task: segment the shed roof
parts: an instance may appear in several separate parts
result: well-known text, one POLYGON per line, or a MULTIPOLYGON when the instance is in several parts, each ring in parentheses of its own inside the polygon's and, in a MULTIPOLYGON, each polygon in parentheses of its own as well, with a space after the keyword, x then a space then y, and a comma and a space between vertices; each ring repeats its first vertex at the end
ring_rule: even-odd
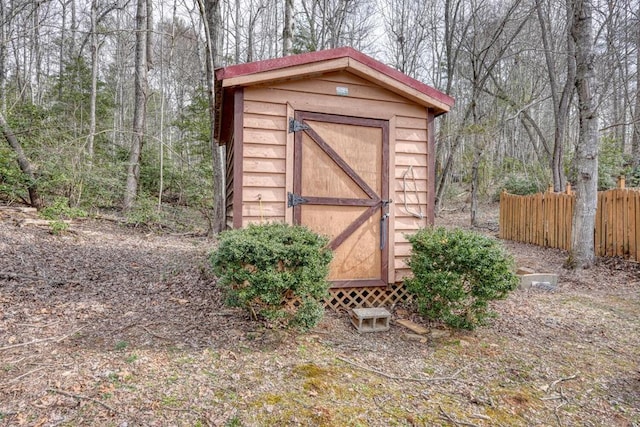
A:
POLYGON ((428 108, 432 108, 436 116, 448 112, 454 103, 454 99, 440 91, 400 72, 350 47, 337 48, 230 66, 216 70, 216 81, 224 87, 246 86, 273 81, 278 81, 304 77, 310 75, 321 73, 345 70, 350 72, 428 108))

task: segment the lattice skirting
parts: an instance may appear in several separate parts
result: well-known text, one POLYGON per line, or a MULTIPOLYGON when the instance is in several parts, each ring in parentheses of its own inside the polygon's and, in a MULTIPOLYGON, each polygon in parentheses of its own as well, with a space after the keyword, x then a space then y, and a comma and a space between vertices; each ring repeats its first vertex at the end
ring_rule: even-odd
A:
POLYGON ((391 284, 386 287, 373 287, 343 288, 333 289, 329 290, 330 296, 325 302, 325 307, 338 311, 342 309, 361 308, 391 306, 400 302, 406 302, 412 298, 402 283, 391 284))

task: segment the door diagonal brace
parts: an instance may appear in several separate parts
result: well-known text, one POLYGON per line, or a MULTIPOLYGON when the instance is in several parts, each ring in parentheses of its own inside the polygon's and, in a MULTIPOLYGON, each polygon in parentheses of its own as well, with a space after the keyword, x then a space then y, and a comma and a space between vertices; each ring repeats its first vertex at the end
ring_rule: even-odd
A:
POLYGON ((376 193, 352 168, 317 132, 313 129, 309 128, 305 132, 331 159, 339 167, 372 199, 379 199, 379 197, 376 193))

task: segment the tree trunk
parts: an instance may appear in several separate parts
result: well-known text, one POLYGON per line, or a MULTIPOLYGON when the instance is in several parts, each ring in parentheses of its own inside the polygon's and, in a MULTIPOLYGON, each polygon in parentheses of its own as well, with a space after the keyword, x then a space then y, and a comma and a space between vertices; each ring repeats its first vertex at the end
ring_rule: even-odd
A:
POLYGON ((577 176, 576 181, 576 197, 572 227, 572 243, 570 256, 568 264, 574 267, 590 268, 595 261, 594 246, 594 231, 597 200, 598 158, 598 137, 596 109, 592 91, 594 76, 594 55, 592 49, 592 13, 590 0, 572 0, 573 21, 570 28, 572 38, 575 42, 576 75, 575 82, 578 97, 579 109, 579 137, 576 155, 577 176))
MULTIPOLYGON (((62 99, 63 85, 63 79, 65 60, 66 30, 67 0, 59 0, 62 8, 61 15, 60 44, 59 53, 58 76, 58 89, 57 93, 58 99, 62 99)), ((0 8, 4 7, 0 3, 0 8)))
POLYGON ((153 23, 152 4, 152 0, 147 0, 146 5, 146 14, 145 12, 146 19, 146 32, 145 36, 146 42, 146 64, 147 70, 151 70, 153 67, 153 51, 152 47, 153 23))
POLYGON ((294 7, 293 0, 285 0, 284 13, 283 40, 283 56, 287 56, 291 54, 292 47, 293 33, 293 23, 292 16, 294 7))
POLYGON ((71 8, 71 17, 70 30, 71 34, 69 42, 69 53, 68 58, 74 58, 76 53, 76 38, 78 25, 77 24, 77 13, 76 4, 75 0, 71 0, 69 1, 71 8))
MULTIPOLYGON (((571 34, 567 34, 567 76, 561 93, 559 90, 559 85, 556 79, 557 72, 554 60, 552 56, 553 48, 551 45, 549 30, 548 30, 542 9, 541 0, 536 0, 536 9, 541 31, 541 37, 546 61, 554 112, 554 142, 551 163, 554 191, 559 192, 563 191, 566 181, 563 157, 567 118, 569 113, 573 91, 575 75, 574 48, 574 44, 571 34)), ((571 7, 567 3, 566 12, 568 26, 572 19, 571 7)))
POLYGON ((89 164, 89 168, 91 168, 94 155, 94 144, 96 128, 96 114, 97 92, 98 64, 98 50, 99 48, 97 30, 97 0, 93 0, 91 4, 91 82, 90 105, 90 124, 89 133, 87 139, 87 150, 86 148, 89 164))
MULTIPOLYGON (((632 161, 634 167, 640 167, 640 72, 636 69, 636 82, 635 105, 633 117, 632 153, 632 161)), ((640 6, 637 12, 636 37, 636 64, 640 64, 640 6)), ((640 65, 636 65, 638 69, 640 65)))
POLYGON ((5 138, 11 148, 15 152, 20 169, 27 179, 27 188, 31 206, 40 209, 43 205, 43 203, 38 192, 36 179, 30 162, 24 153, 21 145, 17 138, 10 128, 3 115, 0 111, 0 127, 5 138))
POLYGON ((241 12, 240 14, 241 8, 241 0, 235 0, 235 27, 234 31, 235 41, 235 50, 234 63, 239 64, 241 60, 241 55, 240 51, 241 43, 240 38, 241 40, 241 12))
POLYGON ((253 60, 253 32, 252 27, 249 27, 248 31, 247 52, 247 62, 252 62, 253 60))
POLYGON ((33 104, 40 105, 42 98, 42 86, 41 82, 42 78, 42 61, 40 27, 40 3, 34 1, 34 8, 32 13, 33 25, 33 30, 31 50, 31 55, 33 63, 33 74, 34 82, 31 83, 31 99, 33 104))
MULTIPOLYGON (((476 141, 474 151, 474 156, 472 165, 471 176, 471 193, 470 216, 470 225, 473 227, 477 226, 478 195, 479 179, 479 168, 480 162, 482 158, 483 150, 476 141)), ((478 138, 477 134, 474 138, 478 138)))
POLYGON ((136 199, 138 190, 140 171, 140 160, 144 137, 145 128, 147 93, 147 40, 146 36, 147 30, 147 0, 138 0, 136 16, 136 39, 135 62, 135 99, 133 123, 131 147, 127 172, 127 179, 122 210, 127 211, 132 209, 136 199))
MULTIPOLYGON (((514 0, 507 10, 497 23, 484 29, 488 34, 488 38, 482 40, 483 47, 478 51, 470 53, 477 56, 478 66, 473 68, 474 75, 472 85, 473 94, 470 103, 477 102, 475 98, 478 93, 483 90, 487 81, 492 75, 493 70, 503 59, 512 42, 520 33, 528 21, 529 15, 520 17, 516 27, 510 33, 506 34, 506 29, 512 27, 507 25, 518 10, 521 0, 514 0), (489 47, 504 36, 506 38, 492 56, 488 56, 489 47)), ((452 3, 448 0, 445 4, 445 39, 447 62, 447 67, 455 67, 458 60, 458 56, 462 50, 462 43, 460 42, 454 47, 453 42, 455 38, 455 28, 459 25, 463 25, 461 39, 477 36, 468 36, 471 26, 469 22, 458 21, 463 18, 458 13, 461 2, 452 3)), ((447 179, 453 163, 456 152, 462 140, 462 133, 459 132, 450 145, 450 149, 437 183, 435 201, 435 208, 436 216, 440 209, 447 179)), ((468 105, 459 126, 460 130, 465 127, 472 113, 472 108, 468 105)), ((455 73, 453 69, 448 69, 447 74, 447 94, 452 88, 452 79, 455 73)), ((478 10, 473 10, 471 14, 479 14, 478 10)))
POLYGON ((215 104, 215 77, 214 72, 218 55, 218 50, 219 30, 221 26, 220 17, 220 5, 219 0, 206 0, 206 6, 202 0, 198 1, 205 28, 206 46, 206 64, 207 84, 209 103, 210 133, 210 139, 212 155, 213 177, 213 199, 211 232, 218 233, 224 229, 225 222, 224 173, 224 160, 221 149, 214 137, 214 130, 216 125, 215 104))
POLYGON ((0 113, 4 113, 6 110, 6 98, 5 94, 6 72, 7 39, 6 35, 8 23, 7 20, 7 13, 5 3, 4 1, 0 1, 0 113))

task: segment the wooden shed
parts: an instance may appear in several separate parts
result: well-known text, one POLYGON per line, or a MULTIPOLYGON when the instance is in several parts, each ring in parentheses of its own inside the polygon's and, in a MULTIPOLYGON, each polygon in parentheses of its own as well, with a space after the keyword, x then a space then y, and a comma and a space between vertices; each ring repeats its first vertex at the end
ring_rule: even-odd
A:
POLYGON ((448 111, 453 104, 452 98, 351 48, 345 47, 226 67, 216 71, 218 127, 216 134, 218 142, 227 146, 226 207, 228 228, 239 228, 251 223, 282 221, 292 224, 301 224, 330 237, 334 256, 331 266, 332 298, 327 304, 333 308, 384 305, 404 296, 401 280, 409 271, 404 261, 411 249, 404 236, 434 222, 434 118, 448 111))

